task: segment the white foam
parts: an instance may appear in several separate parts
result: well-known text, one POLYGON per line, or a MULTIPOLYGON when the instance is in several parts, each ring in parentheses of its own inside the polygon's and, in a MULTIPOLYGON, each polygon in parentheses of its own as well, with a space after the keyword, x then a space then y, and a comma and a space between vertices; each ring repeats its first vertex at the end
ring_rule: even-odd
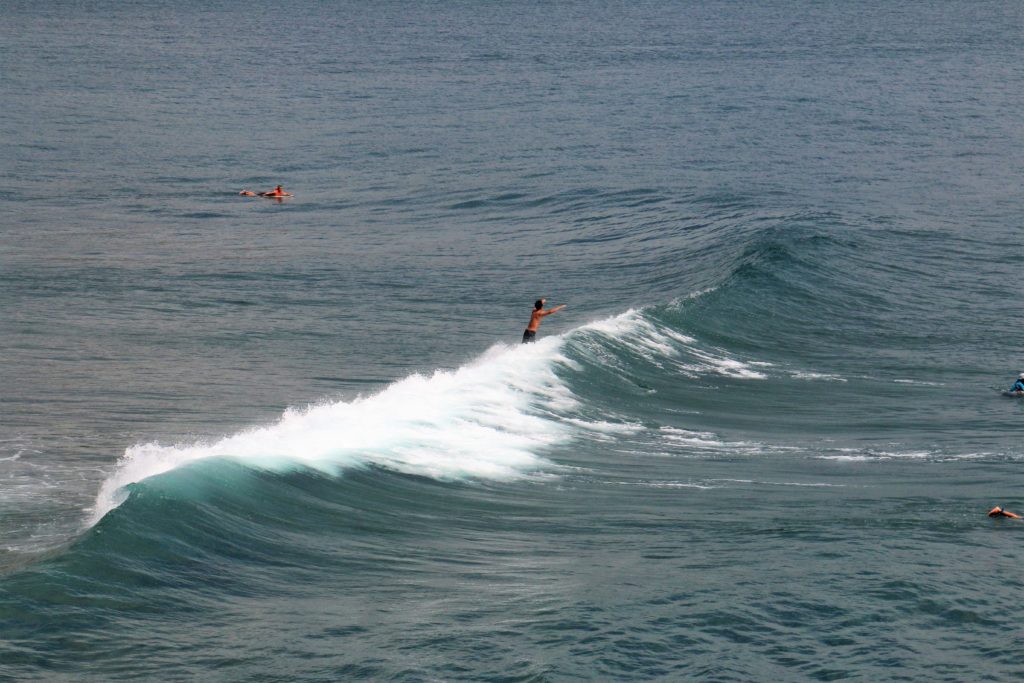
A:
POLYGON ((664 358, 678 355, 678 351, 671 343, 670 339, 659 332, 655 325, 641 317, 639 312, 631 309, 624 313, 606 319, 593 322, 583 326, 580 330, 590 330, 614 339, 616 343, 622 345, 648 360, 659 365, 664 358))
POLYGON ((561 421, 571 424, 587 431, 608 434, 629 434, 638 432, 644 429, 643 424, 630 422, 616 423, 600 420, 594 421, 590 421, 574 418, 565 418, 561 421))
POLYGON ((714 374, 741 379, 766 379, 766 375, 754 370, 752 366, 771 366, 772 363, 744 362, 731 357, 722 349, 706 350, 698 348, 696 339, 673 330, 660 327, 642 318, 639 312, 631 309, 622 314, 603 320, 592 322, 579 329, 594 331, 614 339, 616 343, 629 349, 659 367, 665 367, 666 362, 671 362, 671 367, 693 375, 714 374), (672 361, 686 355, 688 360, 672 361))
POLYGON ((818 456, 818 459, 851 462, 862 462, 877 459, 864 455, 829 455, 827 456, 818 456))
POLYGON ((691 347, 688 352, 702 362, 683 366, 695 372, 710 372, 733 378, 762 380, 767 378, 765 374, 752 369, 749 364, 729 357, 723 354, 719 355, 691 347))
POLYGON ((662 434, 663 439, 674 444, 678 444, 696 448, 709 449, 719 449, 727 446, 715 434, 707 432, 699 432, 663 426, 659 430, 662 434))
POLYGON ((759 442, 739 441, 725 441, 714 433, 693 431, 665 426, 661 426, 659 430, 662 441, 672 447, 679 447, 701 451, 712 451, 716 453, 724 453, 750 455, 768 455, 785 451, 799 450, 795 447, 777 446, 767 445, 759 442))
POLYGON ((696 343, 696 339, 687 335, 666 329, 663 332, 666 336, 674 340, 683 344, 692 344, 696 343))
POLYGON ((842 382, 847 382, 848 380, 838 375, 823 373, 800 371, 794 371, 792 375, 795 379, 816 380, 842 382))
POLYGON ((373 465, 413 474, 449 480, 467 477, 505 479, 520 477, 546 464, 539 453, 569 437, 569 428, 553 412, 577 405, 574 397, 553 371, 556 364, 566 359, 560 354, 561 339, 552 336, 530 345, 495 346, 475 361, 454 371, 438 371, 430 376, 414 375, 394 383, 376 395, 286 411, 278 421, 215 441, 173 445, 150 443, 129 447, 114 472, 102 485, 93 510, 93 524, 123 501, 127 485, 205 458, 226 457, 256 467, 282 471, 298 467, 310 467, 333 473, 345 468, 373 465))
POLYGON ((646 488, 661 489, 691 489, 706 490, 720 488, 712 485, 696 483, 689 481, 685 482, 681 481, 650 481, 642 480, 640 481, 621 481, 607 482, 611 484, 625 486, 634 486, 646 488))
MULTIPOLYGON (((935 452, 923 450, 913 451, 894 451, 870 449, 840 448, 833 453, 823 454, 815 456, 817 459, 852 462, 860 462, 902 459, 924 459, 935 458, 940 455, 935 452)), ((955 456, 955 460, 965 456, 955 456)))
POLYGON ((773 486, 812 487, 810 488, 821 487, 829 488, 832 487, 842 488, 846 485, 823 482, 804 482, 770 481, 747 479, 743 479, 721 478, 722 479, 711 479, 710 482, 719 482, 773 486))

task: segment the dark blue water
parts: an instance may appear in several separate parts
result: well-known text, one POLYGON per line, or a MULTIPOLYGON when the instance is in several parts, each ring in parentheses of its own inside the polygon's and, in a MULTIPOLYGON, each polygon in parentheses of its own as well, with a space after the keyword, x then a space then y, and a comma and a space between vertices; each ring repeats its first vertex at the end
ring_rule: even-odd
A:
POLYGON ((619 2, 267 3, 15 3, 0 30, 0 449, 0 679, 59 681, 1020 680, 1024 663, 1008 639, 1024 619, 1016 589, 1024 525, 984 516, 996 504, 1021 512, 1022 402, 999 395, 1024 368, 1016 333, 1021 297, 1024 72, 1020 69, 1024 13, 1018 3, 619 2), (545 320, 536 345, 517 343, 537 297, 568 307, 545 320), (295 196, 282 201, 238 196, 281 184, 295 196))

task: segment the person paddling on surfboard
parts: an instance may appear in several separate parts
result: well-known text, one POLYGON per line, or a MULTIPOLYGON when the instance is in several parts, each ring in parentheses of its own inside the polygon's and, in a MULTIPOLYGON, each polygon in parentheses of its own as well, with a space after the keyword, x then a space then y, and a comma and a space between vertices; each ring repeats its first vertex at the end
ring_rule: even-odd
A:
POLYGON ((998 506, 997 506, 988 512, 988 517, 1002 517, 1016 519, 1021 519, 1021 516, 1011 512, 1005 510, 998 506))
POLYGON ((274 190, 268 192, 264 192, 260 193, 260 196, 267 197, 275 198, 280 197, 289 197, 293 195, 284 191, 282 185, 277 185, 274 190))
POLYGON ((1024 396, 1024 373, 1020 373, 1015 383, 1009 391, 1015 393, 1020 396, 1024 396))
POLYGON ((534 305, 534 310, 532 311, 530 321, 523 335, 522 343, 529 343, 535 341, 536 334, 542 319, 543 318, 560 310, 567 305, 563 304, 546 310, 542 310, 546 299, 542 298, 536 301, 534 305))

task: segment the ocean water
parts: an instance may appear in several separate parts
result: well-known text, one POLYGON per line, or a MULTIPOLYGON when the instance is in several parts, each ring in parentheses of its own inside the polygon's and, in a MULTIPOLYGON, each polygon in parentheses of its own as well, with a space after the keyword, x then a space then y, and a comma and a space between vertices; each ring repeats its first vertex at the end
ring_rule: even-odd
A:
POLYGON ((1024 129, 1023 8, 1018 2, 598 1, 250 3, 9 1, 0 32, 0 446, 0 679, 16 681, 1020 681, 1024 659, 1012 643, 1024 619, 1016 578, 1024 562, 1024 524, 985 517, 994 504, 1024 512, 1024 402, 999 395, 1024 368, 1017 328, 1022 298, 1024 129), (518 344, 535 298, 568 307, 543 322, 536 345, 518 344), (295 196, 281 202, 237 195, 281 184, 295 196))

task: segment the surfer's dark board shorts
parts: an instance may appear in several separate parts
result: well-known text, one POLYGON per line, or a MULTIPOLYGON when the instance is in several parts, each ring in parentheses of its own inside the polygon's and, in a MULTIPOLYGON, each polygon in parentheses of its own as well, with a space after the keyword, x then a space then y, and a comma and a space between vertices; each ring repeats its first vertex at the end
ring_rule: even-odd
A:
POLYGON ((524 331, 522 343, 526 343, 535 342, 536 332, 528 329, 524 331))

